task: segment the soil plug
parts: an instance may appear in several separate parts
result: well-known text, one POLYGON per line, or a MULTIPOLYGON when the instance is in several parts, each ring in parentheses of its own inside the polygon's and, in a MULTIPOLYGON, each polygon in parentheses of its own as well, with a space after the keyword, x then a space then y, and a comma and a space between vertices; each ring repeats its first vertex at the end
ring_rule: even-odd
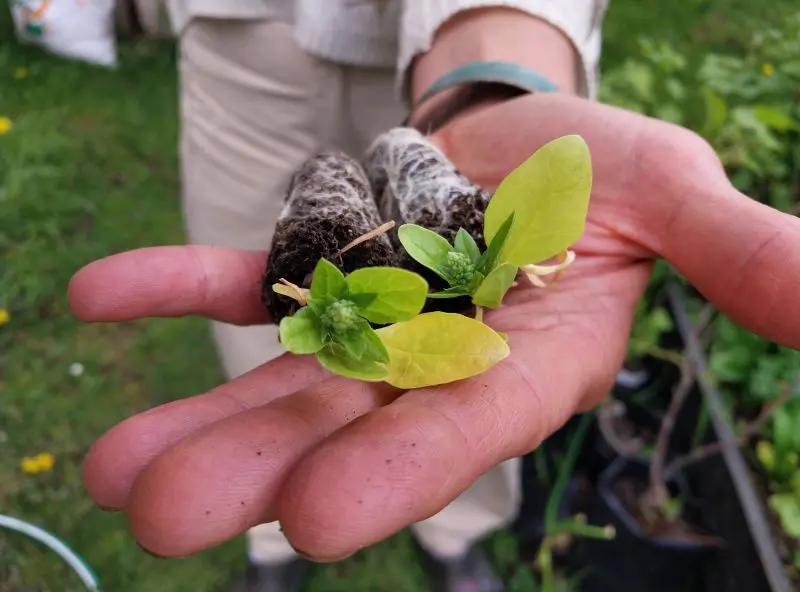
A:
POLYGON ((397 129, 383 136, 372 146, 367 166, 383 214, 397 217, 406 222, 396 232, 403 254, 434 273, 443 289, 428 296, 435 299, 469 299, 476 308, 476 318, 482 318, 482 307, 498 308, 521 269, 535 286, 546 287, 542 276, 559 273, 574 261, 575 255, 569 248, 584 232, 592 181, 591 161, 587 144, 578 136, 564 136, 546 144, 503 179, 486 207, 486 193, 466 181, 438 150, 413 130, 397 129), (542 264, 553 257, 558 260, 552 264, 542 264))
POLYGON ((413 223, 435 232, 452 242, 458 230, 464 228, 481 248, 485 248, 483 237, 483 216, 490 199, 490 194, 464 177, 442 152, 414 128, 399 127, 388 131, 375 140, 365 155, 365 167, 374 191, 382 217, 387 220, 393 219, 399 223, 413 223))
POLYGON ((277 222, 266 269, 262 281, 262 299, 275 324, 296 311, 300 304, 297 299, 272 290, 275 284, 293 285, 302 290, 310 287, 312 273, 320 259, 326 259, 345 273, 364 267, 396 265, 396 254, 388 237, 383 233, 375 233, 368 240, 352 245, 354 241, 380 228, 382 224, 367 176, 359 162, 340 152, 326 151, 313 156, 297 170, 290 183, 283 210, 277 222))

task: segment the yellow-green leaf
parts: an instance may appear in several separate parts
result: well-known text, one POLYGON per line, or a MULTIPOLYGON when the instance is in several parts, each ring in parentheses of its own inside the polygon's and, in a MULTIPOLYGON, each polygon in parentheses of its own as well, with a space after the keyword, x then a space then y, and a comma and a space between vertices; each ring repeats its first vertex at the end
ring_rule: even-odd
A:
POLYGON ((514 222, 506 240, 499 260, 512 262, 519 267, 546 260, 560 253, 577 241, 584 231, 592 182, 591 160, 587 144, 579 135, 568 135, 547 143, 507 176, 500 184, 489 203, 485 215, 483 231, 489 244, 510 214, 514 212, 514 222))
POLYGON ((511 287, 517 275, 518 269, 513 263, 504 263, 495 268, 482 282, 472 296, 472 301, 475 305, 490 308, 499 308, 505 295, 511 287))
POLYGON ((384 365, 374 361, 367 361, 354 359, 343 346, 331 342, 316 353, 317 359, 324 368, 338 375, 357 380, 379 382, 388 376, 388 371, 384 365))
POLYGON ((338 298, 342 297, 346 289, 346 283, 344 274, 332 263, 322 257, 317 263, 313 272, 310 290, 312 298, 319 300, 326 297, 331 298, 338 298))
POLYGON ((401 244, 411 258, 446 279, 441 270, 448 253, 454 250, 447 240, 431 230, 414 224, 402 224, 398 230, 398 238, 401 244))
POLYGON ((281 342, 288 351, 299 355, 316 353, 324 346, 323 331, 318 318, 311 309, 305 307, 298 310, 294 315, 285 317, 280 321, 279 332, 281 342))
POLYGON ((385 381, 394 386, 405 389, 419 388, 453 382, 483 373, 509 355, 509 347, 500 335, 482 322, 458 314, 439 312, 421 314, 409 321, 399 323, 377 330, 378 334, 388 350, 390 358, 387 368, 389 374, 385 381))
POLYGON ((346 283, 351 295, 372 294, 376 296, 367 305, 359 308, 359 314, 371 322, 379 324, 384 324, 411 319, 419 313, 424 306, 429 288, 426 280, 416 273, 403 269, 391 267, 369 267, 356 270, 347 276, 346 283))

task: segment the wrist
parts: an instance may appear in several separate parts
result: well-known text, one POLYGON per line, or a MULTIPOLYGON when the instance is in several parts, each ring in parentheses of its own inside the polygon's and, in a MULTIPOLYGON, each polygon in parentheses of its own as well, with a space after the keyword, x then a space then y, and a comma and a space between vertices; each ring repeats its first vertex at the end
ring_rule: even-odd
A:
MULTIPOLYGON (((506 7, 489 7, 462 11, 454 15, 441 26, 435 36, 430 50, 416 58, 410 68, 408 89, 414 107, 408 121, 413 125, 425 120, 440 107, 452 101, 461 91, 457 88, 448 89, 417 105, 419 100, 429 87, 446 74, 473 62, 504 62, 517 65, 535 72, 555 85, 562 92, 577 94, 579 58, 571 42, 559 29, 544 21, 519 10, 506 7)), ((495 104, 512 96, 498 87, 465 108, 459 115, 495 104)))

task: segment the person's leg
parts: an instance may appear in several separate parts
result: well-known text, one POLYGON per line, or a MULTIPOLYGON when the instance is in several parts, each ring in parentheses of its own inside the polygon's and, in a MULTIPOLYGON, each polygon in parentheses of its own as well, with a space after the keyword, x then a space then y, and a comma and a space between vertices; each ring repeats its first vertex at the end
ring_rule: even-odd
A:
POLYGON ((507 526, 516 516, 521 500, 521 459, 514 458, 492 468, 480 478, 468 489, 442 510, 430 518, 414 525, 414 532, 421 545, 432 554, 443 557, 457 557, 466 553, 471 546, 490 533, 507 526))
POLYGON ((397 95, 395 85, 395 70, 382 68, 366 68, 346 67, 344 71, 344 84, 343 88, 344 116, 342 135, 347 141, 345 148, 353 156, 361 158, 374 140, 382 133, 401 124, 408 111, 397 95))
MULTIPOLYGON (((477 543, 488 534, 506 526, 515 518, 521 501, 521 461, 516 457, 494 467, 444 509, 430 518, 412 526, 412 531, 423 550, 434 560, 431 569, 435 577, 437 590, 487 592, 502 590, 502 586, 485 558, 476 547, 477 543)), ((401 124, 406 110, 396 96, 394 72, 385 70, 348 68, 345 72, 345 109, 349 111, 348 125, 352 148, 359 156, 378 135, 401 124)))
MULTIPOLYGON (((334 142, 338 134, 342 77, 340 69, 311 57, 297 47, 291 37, 291 26, 280 22, 208 19, 193 20, 180 39, 182 201, 189 242, 222 245, 237 248, 267 250, 292 172, 317 150, 334 142)), ((216 344, 227 377, 236 377, 282 353, 275 326, 238 327, 216 322, 212 324, 216 344)), ((256 527, 248 532, 248 549, 251 561, 258 564, 280 562, 295 557, 277 522, 256 527)))

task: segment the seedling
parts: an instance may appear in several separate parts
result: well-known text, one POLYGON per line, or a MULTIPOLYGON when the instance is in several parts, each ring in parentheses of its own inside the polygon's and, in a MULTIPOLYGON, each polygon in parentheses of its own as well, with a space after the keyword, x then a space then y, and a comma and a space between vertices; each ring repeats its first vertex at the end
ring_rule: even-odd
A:
POLYGON ((362 268, 346 276, 330 262, 323 258, 316 264, 309 291, 287 282, 273 285, 273 291, 297 300, 301 307, 294 315, 282 318, 279 326, 280 338, 286 349, 295 354, 315 354, 322 366, 340 375, 368 381, 380 381, 390 376, 386 365, 390 359, 388 350, 370 323, 385 324, 408 320, 418 315, 424 306, 428 285, 422 277, 410 271, 391 267, 362 268))
POLYGON ((387 267, 362 268, 346 276, 329 261, 321 258, 314 271, 310 289, 306 290, 288 282, 274 284, 273 290, 297 301, 302 306, 294 315, 282 318, 279 329, 281 341, 290 352, 297 354, 315 354, 322 366, 339 375, 367 381, 385 381, 399 388, 417 388, 455 381, 481 373, 508 355, 508 346, 500 335, 482 323, 457 314, 435 312, 420 315, 428 290, 428 284, 421 276, 403 269, 387 267), (381 325, 392 324, 375 331, 370 323, 381 325))
POLYGON ((292 353, 316 356, 322 366, 339 375, 367 381, 385 381, 399 388, 410 389, 448 383, 483 373, 510 354, 506 337, 482 323, 481 307, 498 308, 521 268, 537 285, 545 285, 539 277, 561 271, 575 258, 568 248, 584 230, 591 183, 591 166, 587 146, 579 136, 564 136, 544 146, 503 180, 487 208, 483 191, 468 184, 439 151, 429 146, 421 135, 403 130, 390 134, 397 152, 375 150, 369 169, 374 173, 373 192, 377 183, 383 185, 382 197, 397 196, 394 187, 402 185, 406 193, 398 211, 426 215, 424 186, 437 188, 436 209, 447 213, 474 202, 476 219, 484 224, 456 231, 453 244, 436 232, 416 224, 404 224, 397 235, 410 256, 445 279, 450 287, 430 294, 427 280, 411 271, 382 264, 376 267, 338 246, 343 242, 331 233, 340 231, 340 223, 361 231, 349 244, 374 259, 385 260, 383 250, 389 243, 378 220, 376 204, 365 198, 367 182, 362 168, 342 154, 322 155, 310 160, 294 178, 276 236, 263 286, 270 286, 264 300, 279 325, 281 342, 292 353), (453 313, 435 312, 421 314, 427 298, 451 298, 468 295, 477 308, 476 319, 453 313), (420 159, 433 149, 438 168, 419 169, 414 185, 395 183, 402 158, 420 159), (312 252, 318 253, 308 289, 306 266, 312 252), (278 295, 300 307, 291 315, 291 308, 268 295, 278 295), (320 235, 309 242, 302 238, 310 229, 320 235), (488 245, 483 253, 472 231, 482 232, 477 238, 488 245), (557 265, 533 264, 559 256, 557 265), (305 225, 290 236, 287 229, 301 222, 305 225), (342 260, 344 272, 328 259, 342 260), (292 274, 296 285, 277 272, 292 274), (322 211, 315 205, 325 203, 328 211, 322 211), (318 187, 330 191, 320 197, 318 187))
POLYGON ((465 229, 459 229, 452 245, 437 233, 415 224, 403 224, 398 231, 398 238, 408 254, 420 264, 435 272, 450 284, 446 290, 429 294, 429 298, 451 298, 469 296, 478 309, 499 307, 508 291, 514 284, 520 268, 533 284, 542 287, 547 286, 540 277, 560 272, 574 261, 576 255, 568 249, 584 232, 592 181, 591 161, 587 145, 580 136, 570 135, 549 142, 513 171, 500 183, 485 212, 483 232, 488 248, 482 253, 473 237, 465 229), (544 265, 540 262, 559 257, 556 264, 544 265))

